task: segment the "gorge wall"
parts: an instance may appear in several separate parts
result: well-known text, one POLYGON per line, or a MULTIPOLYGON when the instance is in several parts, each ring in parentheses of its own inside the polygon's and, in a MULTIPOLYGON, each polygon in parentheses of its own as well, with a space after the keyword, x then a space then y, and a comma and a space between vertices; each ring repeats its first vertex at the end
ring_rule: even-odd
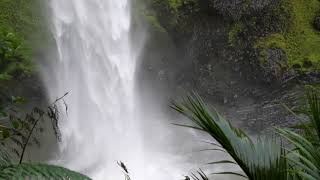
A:
POLYGON ((319 69, 320 55, 319 48, 320 32, 317 24, 320 13, 320 2, 315 0, 266 0, 159 0, 141 0, 136 2, 136 10, 141 18, 145 19, 144 25, 148 26, 150 34, 143 59, 143 64, 140 76, 142 80, 142 84, 159 92, 175 92, 168 96, 168 100, 176 95, 180 96, 190 91, 196 91, 232 119, 243 119, 245 126, 258 126, 262 128, 275 124, 282 124, 287 125, 293 122, 292 117, 284 112, 282 108, 277 105, 281 102, 294 106, 297 101, 296 96, 301 93, 299 85, 319 82, 319 69))

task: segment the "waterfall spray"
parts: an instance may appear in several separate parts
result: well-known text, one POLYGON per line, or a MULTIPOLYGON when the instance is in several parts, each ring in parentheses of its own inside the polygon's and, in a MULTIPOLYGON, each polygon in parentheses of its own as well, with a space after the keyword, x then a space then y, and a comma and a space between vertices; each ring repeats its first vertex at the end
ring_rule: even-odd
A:
MULTIPOLYGON (((123 175, 116 161, 123 161, 127 164, 133 180, 165 180, 181 179, 182 175, 169 161, 174 160, 169 156, 162 153, 150 151, 148 146, 144 142, 143 136, 144 129, 143 125, 144 117, 140 114, 139 101, 135 92, 135 74, 138 54, 132 50, 133 44, 130 39, 130 7, 130 1, 126 0, 55 0, 50 2, 51 12, 52 32, 56 41, 57 49, 57 59, 50 66, 43 69, 43 74, 49 97, 53 100, 63 94, 69 92, 65 100, 68 105, 68 112, 61 114, 61 120, 60 124, 63 140, 60 145, 60 152, 56 161, 60 165, 82 172, 96 179, 111 180, 123 180, 123 175)), ((65 108, 61 106, 61 112, 65 108)))

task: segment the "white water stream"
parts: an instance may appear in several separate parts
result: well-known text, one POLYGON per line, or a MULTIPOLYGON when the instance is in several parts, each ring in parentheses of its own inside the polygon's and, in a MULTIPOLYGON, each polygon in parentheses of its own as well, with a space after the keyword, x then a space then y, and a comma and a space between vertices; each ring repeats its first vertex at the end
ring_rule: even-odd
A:
MULTIPOLYGON (((68 113, 62 114, 60 125, 62 133, 62 141, 56 162, 60 165, 85 173, 94 179, 109 180, 124 180, 123 174, 116 163, 121 160, 127 164, 133 180, 174 180, 182 179, 185 173, 176 168, 177 161, 165 151, 166 147, 157 148, 145 143, 145 138, 148 127, 144 126, 145 117, 141 110, 135 90, 136 80, 135 76, 138 62, 138 52, 133 51, 134 44, 130 39, 130 8, 130 0, 54 0, 50 1, 52 29, 58 49, 57 60, 43 72, 50 100, 53 101, 67 92, 70 94, 64 99, 68 105, 68 113)), ((159 134, 159 140, 161 137, 161 132, 150 132, 159 134)), ((61 105, 61 112, 65 107, 61 105)))

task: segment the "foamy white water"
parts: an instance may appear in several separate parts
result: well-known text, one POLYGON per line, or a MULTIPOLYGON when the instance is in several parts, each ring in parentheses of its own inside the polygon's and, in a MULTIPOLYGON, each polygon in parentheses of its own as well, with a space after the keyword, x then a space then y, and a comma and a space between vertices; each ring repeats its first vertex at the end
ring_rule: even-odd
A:
MULTIPOLYGON (((145 119, 144 115, 140 113, 139 101, 135 92, 135 72, 138 61, 138 52, 134 52, 133 49, 139 49, 130 40, 130 0, 53 0, 50 2, 52 29, 58 49, 57 60, 43 70, 43 74, 49 95, 52 101, 69 91, 69 95, 65 99, 68 106, 68 113, 61 115, 60 127, 62 132, 62 142, 60 146, 61 151, 55 161, 60 165, 85 173, 94 179, 113 180, 124 180, 123 175, 116 162, 122 160, 128 167, 133 180, 168 180, 181 179, 183 172, 176 168, 176 156, 170 155, 157 148, 145 145, 144 137, 148 127, 143 126, 145 119), (155 153, 154 149, 158 149, 155 153)), ((61 104, 61 112, 64 112, 64 106, 61 104)))

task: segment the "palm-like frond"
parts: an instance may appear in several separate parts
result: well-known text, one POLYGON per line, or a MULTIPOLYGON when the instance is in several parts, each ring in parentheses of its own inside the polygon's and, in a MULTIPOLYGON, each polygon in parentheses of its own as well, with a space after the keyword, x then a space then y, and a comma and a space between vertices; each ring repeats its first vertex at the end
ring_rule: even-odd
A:
POLYGON ((24 164, 14 165, 10 165, 6 167, 3 167, 0 171, 0 179, 2 180, 6 180, 10 179, 10 180, 31 179, 46 179, 67 180, 89 180, 91 179, 79 173, 60 167, 51 165, 39 164, 28 164, 22 163, 24 164))
POLYGON ((302 178, 308 180, 316 180, 320 179, 320 155, 319 148, 317 147, 307 139, 300 135, 296 133, 289 130, 283 129, 277 129, 277 130, 280 134, 291 142, 295 147, 295 149, 287 155, 287 159, 292 163, 294 168, 292 170, 293 174, 297 174, 298 175, 302 178))
POLYGON ((11 164, 12 162, 11 163, 11 158, 10 156, 5 149, 5 147, 3 147, 0 143, 0 170, 4 167, 5 167, 11 164))
POLYGON ((319 89, 315 88, 316 87, 309 86, 306 90, 306 95, 305 99, 307 100, 306 104, 299 109, 295 111, 291 110, 290 108, 285 105, 284 106, 286 109, 298 119, 301 121, 297 124, 291 127, 291 128, 299 130, 306 139, 313 143, 318 145, 319 147, 320 133, 320 95, 319 97, 320 92, 319 89), (301 118, 302 117, 297 114, 303 114, 301 115, 307 116, 309 121, 306 122, 305 119, 301 118))
POLYGON ((242 130, 235 127, 222 117, 214 110, 210 111, 206 105, 198 95, 189 95, 180 103, 174 103, 171 107, 190 119, 195 125, 190 126, 184 125, 179 125, 193 128, 207 133, 216 140, 227 153, 232 157, 236 164, 238 164, 245 174, 244 175, 234 172, 229 172, 215 173, 218 174, 232 174, 246 177, 251 180, 266 180, 273 179, 286 180, 288 175, 287 171, 287 162, 285 157, 286 153, 281 144, 276 142, 274 139, 259 138, 255 144, 242 130))
POLYGON ((294 132, 286 129, 282 129, 278 128, 277 130, 279 133, 281 135, 294 145, 294 149, 287 155, 287 159, 289 160, 292 165, 291 172, 297 175, 301 178, 309 180, 316 180, 320 179, 320 154, 319 150, 320 130, 320 100, 319 91, 311 87, 307 91, 307 106, 304 110, 304 114, 309 117, 310 122, 304 122, 300 124, 303 134, 301 135, 294 132))
POLYGON ((209 179, 205 173, 200 169, 201 170, 197 171, 197 174, 192 173, 191 177, 193 178, 191 179, 198 180, 209 180, 209 179))
MULTIPOLYGON (((320 140, 320 99, 319 92, 315 89, 311 89, 307 91, 308 108, 307 110, 309 117, 309 118, 311 121, 311 125, 314 129, 316 133, 317 138, 313 140, 316 141, 316 142, 320 140)), ((312 128, 308 128, 307 130, 312 131, 312 128)))

